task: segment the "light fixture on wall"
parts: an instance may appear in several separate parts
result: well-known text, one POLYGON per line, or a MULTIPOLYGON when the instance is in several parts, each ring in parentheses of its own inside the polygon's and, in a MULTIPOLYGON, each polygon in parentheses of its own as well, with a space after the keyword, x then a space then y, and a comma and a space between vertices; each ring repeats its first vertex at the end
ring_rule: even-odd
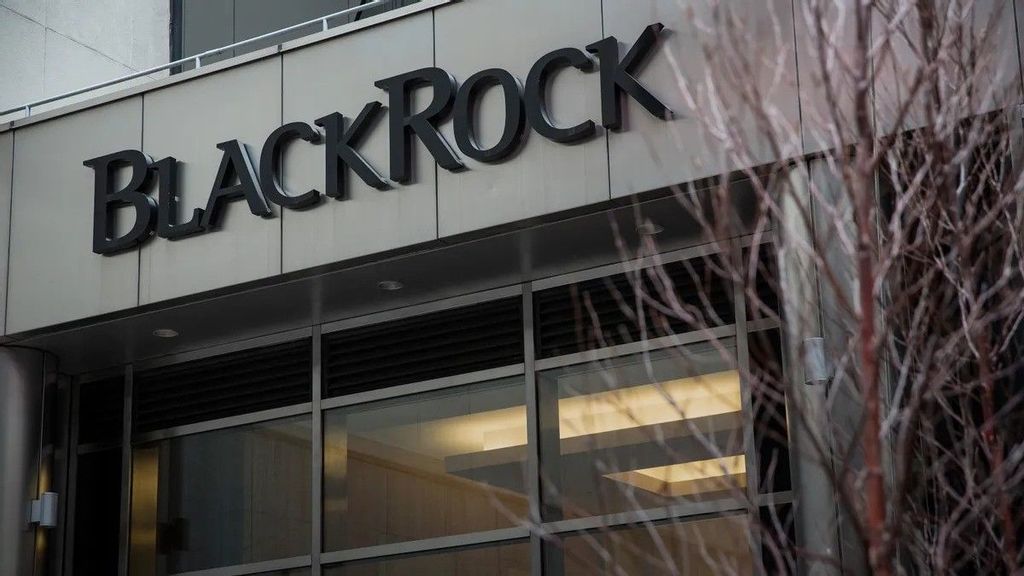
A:
POLYGON ((168 339, 178 337, 179 333, 173 329, 165 328, 153 330, 153 335, 159 338, 168 339))
POLYGON ((404 288, 404 284, 402 282, 394 280, 385 280, 378 282, 377 286, 380 290, 392 292, 398 291, 404 288))
POLYGON ((659 234, 664 231, 663 227, 649 220, 647 220, 637 225, 637 232, 642 236, 651 236, 659 234))

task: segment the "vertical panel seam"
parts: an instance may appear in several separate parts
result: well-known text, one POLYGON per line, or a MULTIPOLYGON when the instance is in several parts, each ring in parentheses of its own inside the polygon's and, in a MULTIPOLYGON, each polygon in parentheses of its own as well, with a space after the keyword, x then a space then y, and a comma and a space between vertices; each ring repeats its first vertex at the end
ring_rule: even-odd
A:
MULTIPOLYGON (((137 255, 137 287, 136 291, 137 301, 136 307, 141 306, 141 283, 142 275, 141 260, 144 244, 140 243, 136 249, 137 255)), ((146 93, 142 93, 140 97, 141 99, 140 124, 140 132, 139 149, 144 151, 145 121, 145 101, 146 93)))
POLYGON ((312 576, 322 575, 321 556, 323 549, 323 522, 324 518, 323 501, 324 430, 322 403, 323 393, 322 342, 321 325, 317 324, 312 327, 312 343, 311 347, 312 375, 311 421, 312 437, 312 495, 311 522, 312 526, 311 559, 310 558, 312 576))
MULTIPOLYGON (((610 149, 611 131, 604 127, 604 135, 606 158, 606 177, 608 189, 608 200, 613 199, 611 169, 611 158, 610 149)), ((600 0, 599 4, 601 28, 601 37, 603 38, 607 36, 605 19, 604 0, 600 0)))
MULTIPOLYGON (((284 125, 284 68, 283 53, 279 53, 278 57, 280 61, 279 74, 279 126, 284 125)), ((284 206, 280 206, 279 229, 279 265, 278 274, 284 274, 284 222, 286 210, 284 206)), ((282 161, 280 178, 283 182, 285 168, 284 164, 282 161)), ((280 44, 278 47, 280 51, 280 44)))
POLYGON ((134 386, 134 365, 130 364, 125 367, 124 378, 121 450, 121 467, 120 520, 118 570, 119 576, 128 576, 131 540, 130 536, 131 524, 131 504, 133 473, 132 466, 132 441, 134 386))
POLYGON ((537 387, 536 369, 535 324, 532 283, 526 281, 522 286, 521 302, 522 306, 521 317, 523 340, 524 383, 525 387, 527 438, 528 445, 526 467, 528 476, 526 486, 531 527, 529 545, 530 551, 531 573, 540 576, 544 573, 543 553, 544 549, 539 528, 543 523, 542 510, 540 459, 541 435, 539 412, 539 391, 537 387))
MULTIPOLYGON (((440 185, 438 164, 436 160, 431 156, 434 166, 435 192, 435 240, 441 239, 440 224, 440 185)), ((437 40, 436 17, 436 8, 431 10, 432 24, 432 33, 431 37, 432 47, 432 65, 437 67, 437 40)))
POLYGON ((69 431, 69 436, 67 452, 67 485, 64 500, 64 523, 62 539, 64 539, 62 559, 63 569, 61 573, 74 575, 74 553, 77 488, 78 462, 79 427, 80 379, 74 377, 70 382, 70 399, 69 404, 70 416, 68 421, 69 431))
POLYGON ((1015 52, 1018 62, 1018 86, 1021 90, 1017 100, 1019 106, 1024 100, 1024 63, 1021 59, 1021 40, 1017 2, 1009 1, 1013 18, 1015 35, 1015 52))
POLYGON ((2 334, 7 335, 8 316, 10 297, 10 280, 13 233, 13 227, 14 221, 13 214, 15 162, 16 138, 17 131, 11 131, 11 168, 8 211, 8 234, 7 257, 5 275, 4 281, 5 287, 3 302, 4 307, 3 330, 2 334))
POLYGON ((793 44, 794 66, 797 95, 796 99, 797 103, 798 121, 798 126, 801 143, 801 150, 806 153, 807 151, 807 143, 804 139, 804 125, 802 105, 802 93, 800 77, 800 67, 799 40, 797 34, 797 28, 798 24, 795 4, 795 0, 790 0, 790 4, 793 30, 793 44))

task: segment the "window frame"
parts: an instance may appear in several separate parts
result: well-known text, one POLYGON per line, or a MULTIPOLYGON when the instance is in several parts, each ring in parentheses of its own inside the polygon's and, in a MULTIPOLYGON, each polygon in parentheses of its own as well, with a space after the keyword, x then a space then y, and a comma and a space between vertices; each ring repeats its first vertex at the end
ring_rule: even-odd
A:
MULTIPOLYGON (((72 384, 71 445, 67 525, 73 525, 77 455, 112 446, 78 445, 78 397, 81 385, 122 372, 125 378, 125 405, 122 450, 122 494, 119 576, 128 576, 132 450, 135 446, 178 437, 308 414, 312 417, 312 527, 310 555, 169 575, 174 576, 254 576, 275 571, 309 568, 312 574, 320 574, 320 569, 353 562, 527 540, 531 547, 531 574, 543 575, 543 542, 537 531, 525 526, 338 551, 323 550, 324 411, 337 408, 522 375, 525 381, 528 438, 527 461, 527 494, 531 519, 540 519, 540 443, 538 423, 538 374, 548 370, 724 339, 734 340, 742 394, 744 418, 744 453, 747 460, 747 497, 757 505, 753 512, 740 501, 725 499, 683 503, 666 507, 539 523, 541 530, 550 535, 580 534, 638 524, 743 513, 752 516, 764 507, 791 504, 794 500, 793 490, 758 493, 759 480, 749 375, 750 365, 749 334, 782 328, 779 322, 765 319, 748 321, 746 296, 741 286, 734 286, 735 323, 727 325, 547 358, 536 358, 533 296, 538 291, 662 264, 704 257, 757 245, 769 248, 776 245, 773 232, 760 237, 745 236, 717 244, 704 244, 647 257, 572 272, 498 288, 257 337, 198 350, 182 352, 77 377, 72 384), (322 353, 323 335, 339 331, 517 296, 522 298, 523 363, 324 399, 322 353), (132 435, 132 377, 135 370, 150 369, 301 339, 312 338, 311 402, 132 435)), ((64 562, 70 573, 73 550, 73 528, 67 528, 64 562)), ((763 572, 760 538, 756 531, 750 535, 756 565, 763 572)), ((784 378, 791 376, 784 348, 781 360, 784 378)))

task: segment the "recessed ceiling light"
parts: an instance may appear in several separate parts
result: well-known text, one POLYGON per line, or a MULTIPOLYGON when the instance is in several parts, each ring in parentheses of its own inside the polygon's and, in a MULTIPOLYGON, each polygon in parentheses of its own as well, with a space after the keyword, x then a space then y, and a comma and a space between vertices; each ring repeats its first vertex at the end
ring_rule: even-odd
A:
POLYGON ((159 338, 175 338, 180 334, 176 331, 168 328, 158 329, 153 331, 153 335, 159 338))
POLYGON ((400 290, 404 288, 404 284, 402 282, 393 280, 386 280, 378 282, 377 287, 382 290, 387 291, 396 291, 400 290))
POLYGON ((663 227, 651 221, 647 221, 642 223, 637 226, 637 232, 642 235, 655 235, 659 234, 664 231, 663 227))

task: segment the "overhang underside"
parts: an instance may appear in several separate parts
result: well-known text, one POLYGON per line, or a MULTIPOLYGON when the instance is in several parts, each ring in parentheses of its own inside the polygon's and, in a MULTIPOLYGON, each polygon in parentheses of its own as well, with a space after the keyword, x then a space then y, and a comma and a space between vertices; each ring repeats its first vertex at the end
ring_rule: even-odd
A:
MULTIPOLYGON (((140 308, 29 333, 5 337, 4 345, 38 348, 56 355, 62 373, 82 374, 174 354, 178 354, 355 317, 518 284, 614 263, 635 257, 642 233, 639 224, 649 219, 661 230, 653 237, 660 251, 671 251, 708 242, 689 213, 669 191, 657 191, 653 199, 601 206, 540 221, 531 221, 469 237, 445 240, 362 262, 349 262, 299 275, 275 277, 266 282, 140 308), (389 280, 400 281, 404 287, 398 291, 383 291, 377 284, 389 280), (157 329, 172 329, 179 335, 170 339, 153 336, 157 329)), ((742 183, 733 185, 732 195, 738 212, 748 217, 753 211, 752 196, 742 183)))

